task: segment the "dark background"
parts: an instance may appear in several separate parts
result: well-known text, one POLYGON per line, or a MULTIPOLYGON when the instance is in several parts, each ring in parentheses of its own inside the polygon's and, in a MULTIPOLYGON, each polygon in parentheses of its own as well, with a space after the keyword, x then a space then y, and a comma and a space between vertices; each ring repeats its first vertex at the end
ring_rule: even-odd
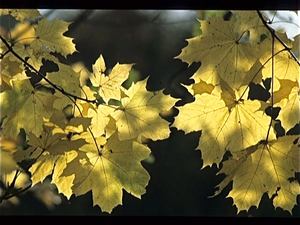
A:
MULTIPOLYGON (((84 10, 66 13, 55 10, 54 12, 49 11, 48 18, 52 19, 56 16, 67 21, 73 21, 66 35, 74 38, 74 42, 79 53, 75 53, 64 61, 71 64, 81 60, 90 71, 96 59, 102 54, 105 60, 107 68, 112 68, 117 62, 124 63, 136 63, 134 69, 138 72, 140 80, 150 75, 147 89, 152 90, 157 90, 165 88, 165 93, 183 99, 176 105, 180 105, 194 100, 179 83, 190 84, 189 79, 201 64, 194 64, 188 68, 186 64, 175 58, 187 44, 185 39, 193 37, 197 32, 198 23, 196 18, 204 19, 214 12, 190 11, 152 10, 148 11, 134 10, 108 10, 102 11, 84 10)), ((123 206, 117 206, 110 215, 187 216, 244 216, 291 217, 289 213, 279 208, 275 210, 271 201, 265 193, 258 208, 252 206, 248 212, 243 211, 238 214, 231 198, 225 198, 231 189, 231 183, 223 190, 221 194, 213 198, 207 198, 215 193, 215 186, 225 177, 221 175, 216 176, 218 169, 215 164, 212 168, 202 168, 201 151, 195 151, 201 132, 194 132, 186 135, 172 127, 170 139, 148 143, 151 150, 154 162, 142 162, 151 177, 147 190, 140 200, 123 191, 123 206)), ((49 185, 49 179, 19 196, 19 204, 7 203, 0 205, 0 214, 5 215, 105 215, 98 206, 93 207, 92 196, 91 192, 79 197, 72 196, 68 201, 63 195, 58 195, 54 185, 49 185)), ((253 97, 262 96, 268 92, 260 87, 251 86, 253 97)), ((299 206, 294 206, 293 216, 299 217, 299 206)), ((225 17, 231 15, 222 10, 221 15, 225 17)), ((168 121, 173 122, 173 117, 169 117, 168 121)), ((296 201, 299 205, 299 196, 296 201)))

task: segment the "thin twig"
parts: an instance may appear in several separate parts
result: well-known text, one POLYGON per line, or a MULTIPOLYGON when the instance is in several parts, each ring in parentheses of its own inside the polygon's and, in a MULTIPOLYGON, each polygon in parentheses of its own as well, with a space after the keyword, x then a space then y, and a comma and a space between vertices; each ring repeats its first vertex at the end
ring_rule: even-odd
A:
POLYGON ((37 70, 30 64, 16 53, 13 49, 1 34, 0 37, 0 38, 7 47, 10 52, 17 58, 22 61, 25 65, 32 69, 33 71, 39 75, 44 79, 55 89, 59 91, 63 94, 67 96, 73 97, 75 99, 79 99, 85 101, 89 103, 92 103, 96 104, 97 103, 97 99, 91 100, 80 97, 67 92, 62 88, 58 86, 52 82, 44 75, 40 72, 37 70))
POLYGON ((260 18, 265 27, 269 30, 272 36, 281 43, 286 50, 287 50, 297 63, 300 67, 300 63, 297 58, 291 50, 292 49, 288 47, 277 35, 274 29, 271 28, 267 23, 267 21, 265 21, 260 11, 258 9, 257 11, 258 15, 260 18))
POLYGON ((240 101, 246 92, 249 87, 250 84, 255 78, 264 67, 269 61, 269 60, 273 59, 273 56, 275 57, 277 55, 282 52, 287 51, 286 49, 283 49, 275 53, 273 54, 275 55, 273 55, 265 61, 255 74, 251 80, 250 79, 249 83, 242 94, 241 95, 238 101, 240 101))

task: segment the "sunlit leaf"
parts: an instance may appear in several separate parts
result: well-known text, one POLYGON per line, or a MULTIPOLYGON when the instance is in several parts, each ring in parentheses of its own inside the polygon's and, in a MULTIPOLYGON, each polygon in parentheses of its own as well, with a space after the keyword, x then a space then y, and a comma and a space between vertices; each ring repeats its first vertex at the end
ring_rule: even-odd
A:
POLYGON ((166 110, 170 110, 177 100, 169 96, 163 94, 162 91, 155 93, 149 92, 146 88, 147 78, 142 81, 136 83, 131 86, 127 93, 126 93, 129 97, 122 98, 122 108, 118 109, 114 112, 110 114, 116 121, 116 125, 118 130, 120 140, 123 140, 135 138, 139 135, 141 135, 147 138, 154 140, 164 139, 169 137, 170 132, 169 127, 169 122, 168 122, 160 117, 159 112, 166 110))
POLYGON ((68 32, 68 27, 70 23, 60 20, 59 21, 56 17, 53 21, 49 22, 45 19, 47 18, 45 16, 43 19, 39 21, 37 26, 36 29, 36 37, 37 37, 30 45, 34 50, 35 51, 40 51, 44 48, 50 52, 56 52, 61 54, 65 57, 70 54, 72 54, 76 51, 75 44, 72 42, 73 38, 70 38, 63 35, 67 30, 68 32))
POLYGON ((116 132, 106 141, 104 137, 99 137, 97 140, 100 149, 98 149, 94 143, 87 144, 80 148, 81 152, 76 159, 69 163, 63 174, 61 179, 68 178, 75 173, 72 189, 76 196, 82 195, 92 189, 93 199, 94 205, 99 205, 102 211, 111 212, 113 208, 122 203, 122 188, 139 199, 144 192, 150 177, 146 170, 142 166, 140 162, 149 156, 150 150, 144 145, 132 140, 120 141, 116 132))
POLYGON ((292 142, 299 137, 298 135, 281 137, 277 140, 272 140, 267 143, 261 142, 237 153, 237 157, 233 158, 233 157, 223 163, 223 167, 218 173, 224 173, 228 176, 218 185, 219 189, 215 194, 215 195, 219 194, 228 183, 233 179, 233 187, 228 196, 233 198, 234 202, 238 209, 238 211, 247 210, 253 205, 258 207, 261 198, 264 193, 267 192, 270 198, 277 193, 273 201, 275 207, 280 207, 291 212, 295 204, 297 204, 296 197, 300 192, 300 187, 298 182, 294 180, 290 181, 289 179, 295 177, 295 172, 299 172, 299 156, 299 147, 292 142))
MULTIPOLYGON (((233 153, 246 148, 256 143, 261 140, 266 138, 267 133, 270 122, 270 118, 264 112, 260 110, 262 104, 257 100, 254 101, 243 99, 237 102, 236 93, 222 92, 223 99, 220 99, 219 90, 215 89, 212 94, 203 93, 203 94, 195 96, 195 101, 180 107, 176 107, 180 110, 172 126, 184 131, 188 133, 202 130, 202 134, 197 149, 201 149, 203 161, 203 166, 211 165, 214 163, 218 164, 222 159, 227 149, 233 153)), ((270 137, 276 137, 272 128, 270 129, 270 137)))
POLYGON ((206 21, 200 21, 203 34, 200 36, 188 39, 188 44, 182 51, 180 55, 176 57, 189 64, 190 65, 194 62, 201 62, 201 65, 199 69, 192 77, 196 83, 200 82, 200 79, 204 81, 215 85, 218 84, 221 78, 233 88, 237 88, 242 84, 245 74, 254 64, 258 53, 258 46, 252 46, 250 43, 240 42, 239 34, 233 31, 235 20, 234 18, 229 21, 224 21, 220 16, 215 18, 209 19, 206 21))
POLYGON ((120 88, 123 82, 129 77, 129 73, 133 64, 121 64, 117 63, 112 70, 109 75, 106 76, 104 73, 106 69, 104 60, 101 54, 100 56, 97 60, 93 66, 93 75, 91 75, 90 79, 92 83, 95 87, 99 87, 99 94, 103 99, 106 103, 111 99, 121 100, 121 92, 120 88))
POLYGON ((2 125, 3 129, 3 135, 7 137, 16 137, 19 132, 22 127, 27 131, 32 131, 36 136, 40 135, 43 129, 42 127, 43 123, 43 118, 49 118, 55 110, 53 108, 53 104, 55 97, 48 93, 34 90, 29 80, 12 80, 13 88, 14 89, 3 92, 0 94, 1 100, 1 111, 2 117, 7 116, 4 121, 2 125))

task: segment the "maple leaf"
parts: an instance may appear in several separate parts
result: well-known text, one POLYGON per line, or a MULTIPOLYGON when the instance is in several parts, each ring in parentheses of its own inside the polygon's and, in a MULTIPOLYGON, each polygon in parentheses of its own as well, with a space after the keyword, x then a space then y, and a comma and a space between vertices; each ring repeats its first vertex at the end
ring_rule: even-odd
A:
MULTIPOLYGON (((45 59, 50 60, 57 63, 58 61, 59 60, 55 57, 51 55, 50 55, 48 51, 41 51, 35 52, 33 48, 30 46, 22 44, 19 42, 18 42, 14 44, 13 48, 14 52, 24 59, 28 58, 27 62, 31 65, 38 71, 43 64, 42 60, 45 59)), ((11 61, 16 61, 23 64, 23 62, 19 59, 14 56, 10 51, 7 55, 11 61)), ((31 69, 33 68, 28 67, 31 71, 36 72, 31 69)))
MULTIPOLYGON (((243 99, 238 100, 238 91, 228 90, 219 90, 219 88, 215 87, 211 94, 203 93, 201 95, 197 94, 194 102, 178 107, 179 113, 176 117, 172 127, 182 130, 186 133, 203 130, 197 149, 200 149, 202 153, 203 163, 203 167, 216 163, 216 164, 220 163, 227 148, 233 154, 235 152, 248 147, 256 143, 261 140, 266 138, 268 127, 270 123, 270 118, 261 109, 261 104, 259 100, 254 100, 254 101, 243 99)), ((270 137, 274 138, 275 136, 273 128, 270 129, 270 137)))
POLYGON ((25 73, 24 68, 22 68, 22 64, 19 62, 10 60, 9 57, 5 57, 1 60, 0 64, 1 68, 0 78, 1 92, 5 91, 6 90, 11 90, 12 88, 11 80, 18 75, 19 79, 22 73, 24 79, 27 77, 25 73))
POLYGON ((121 98, 122 107, 116 110, 110 114, 115 120, 119 135, 120 140, 136 138, 139 134, 147 138, 154 140, 164 139, 169 137, 170 132, 169 128, 169 124, 167 121, 160 117, 159 112, 170 110, 174 105, 177 100, 169 96, 163 94, 162 90, 155 93, 147 91, 146 86, 148 78, 147 78, 142 81, 136 82, 138 83, 132 85, 126 93, 127 97, 121 98))
POLYGON ((70 54, 72 54, 76 51, 75 44, 72 42, 73 38, 71 38, 63 36, 63 32, 64 33, 69 30, 68 29, 68 25, 69 27, 70 23, 60 20, 57 20, 57 18, 50 22, 47 21, 45 16, 43 19, 39 21, 37 26, 36 29, 36 36, 37 38, 29 45, 37 52, 41 50, 41 49, 45 48, 51 52, 55 52, 59 53, 65 57, 70 54))
POLYGON ((292 80, 279 79, 280 87, 278 90, 273 93, 274 98, 273 103, 274 103, 274 107, 280 107, 281 109, 277 118, 278 119, 280 120, 283 127, 287 131, 293 127, 298 123, 300 122, 299 103, 299 84, 300 83, 291 81, 292 80))
POLYGON ((87 144, 81 147, 77 158, 68 164, 61 177, 61 179, 70 179, 70 176, 75 173, 72 189, 74 194, 77 196, 84 194, 92 189, 94 205, 98 205, 101 207, 102 211, 111 212, 113 208, 122 203, 122 188, 136 197, 140 198, 144 193, 150 177, 146 170, 141 166, 141 161, 149 156, 150 152, 149 148, 144 145, 133 140, 120 141, 116 132, 107 140, 103 137, 98 137, 97 140, 98 147, 93 143, 87 144))
MULTIPOLYGON (((26 46, 20 43, 16 43, 13 48, 16 53, 24 59, 24 58, 28 58, 28 63, 33 66, 38 71, 43 64, 42 59, 42 57, 36 57, 33 50, 30 46, 26 46)), ((10 58, 14 57, 14 61, 15 60, 19 61, 19 59, 16 59, 16 58, 13 54, 10 58)), ((31 67, 30 70, 32 70, 31 67)))
POLYGON ((27 18, 34 19, 37 17, 41 16, 41 15, 37 9, 0 9, 0 15, 5 15, 9 14, 13 16, 16 20, 18 20, 22 22, 27 18))
POLYGON ((230 181, 233 180, 233 187, 228 196, 233 198, 234 202, 238 209, 238 212, 242 210, 248 210, 253 205, 257 207, 263 194, 267 192, 270 198, 277 193, 273 201, 274 207, 280 207, 287 210, 291 213, 292 209, 297 202, 296 197, 300 192, 300 188, 299 183, 295 180, 288 180, 295 176, 295 172, 299 172, 299 156, 300 158, 298 144, 293 143, 295 139, 299 138, 298 134, 289 136, 284 136, 272 141, 265 142, 261 142, 246 149, 236 153, 236 157, 231 157, 230 159, 223 162, 223 168, 217 173, 219 174, 223 173, 228 176, 218 185, 219 189, 215 194, 215 195, 219 194, 230 181))
MULTIPOLYGON (((64 89, 67 92, 77 96, 80 96, 80 82, 79 84, 80 73, 75 72, 70 66, 65 64, 59 63, 57 63, 59 70, 56 72, 47 73, 46 78, 47 78, 53 83, 64 89)), ((40 83, 44 85, 49 85, 47 81, 43 80, 40 83)))
POLYGON ((176 58, 178 58, 190 65, 194 62, 201 62, 201 66, 192 77, 196 83, 199 83, 200 79, 206 82, 215 85, 219 83, 220 77, 233 88, 238 88, 242 83, 246 72, 252 67, 256 60, 258 51, 257 46, 252 46, 250 43, 240 42, 239 34, 233 31, 235 20, 234 18, 229 21, 224 21, 221 17, 217 16, 218 17, 205 21, 201 21, 201 28, 203 32, 202 36, 195 37, 187 40, 188 44, 176 58))
POLYGON ((34 90, 29 80, 12 80, 12 90, 5 91, 0 94, 1 100, 1 111, 2 117, 7 116, 2 124, 3 132, 4 137, 16 137, 19 132, 22 127, 27 131, 32 131, 35 135, 39 136, 42 131, 43 118, 49 118, 55 110, 53 108, 53 103, 56 98, 52 95, 48 93, 40 91, 34 90))
MULTIPOLYGON (((79 78, 80 78, 80 73, 76 73, 69 65, 66 65, 61 63, 57 63, 59 70, 56 72, 47 73, 46 78, 56 85, 61 88, 66 92, 71 94, 75 96, 81 96, 81 90, 79 78)), ((56 92, 55 95, 59 98, 54 102, 53 107, 58 109, 61 110, 69 104, 73 104, 74 103, 70 99, 60 92, 56 92)), ((52 87, 47 81, 43 79, 38 83, 48 87, 52 87)))
POLYGON ((111 119, 107 116, 111 113, 115 110, 115 109, 106 105, 100 105, 95 109, 89 108, 87 116, 91 118, 92 118, 91 124, 90 128, 93 133, 95 137, 98 137, 105 133, 105 129, 108 124, 110 120, 111 119))
MULTIPOLYGON (((280 88, 280 84, 278 81, 278 79, 288 79, 292 81, 299 81, 299 66, 282 44, 276 39, 274 45, 274 69, 272 74, 273 67, 272 69, 272 41, 269 37, 263 41, 259 57, 260 62, 264 65, 262 72, 263 79, 271 78, 273 73, 275 78, 274 80, 274 92, 280 88)), ((286 34, 279 35, 282 39, 286 41, 287 46, 291 47, 291 42, 286 36, 286 34)))
MULTIPOLYGON (((33 133, 29 132, 27 135, 29 140, 28 143, 31 146, 25 150, 21 150, 17 151, 14 155, 14 159, 17 161, 21 161, 29 157, 29 158, 36 159, 36 161, 30 168, 32 184, 33 185, 44 180, 48 175, 52 174, 52 182, 56 182, 60 179, 58 178, 66 167, 67 163, 76 158, 77 154, 76 150, 87 142, 83 139, 71 140, 67 139, 67 134, 63 133, 59 133, 53 132, 54 127, 50 127, 44 126, 44 129, 42 133, 38 138, 33 133)), ((66 187, 59 191, 65 190, 64 194, 71 196, 71 190, 66 187), (69 192, 65 193, 67 189, 69 192)))
MULTIPOLYGON (((260 43, 261 35, 266 33, 267 35, 268 31, 262 22, 256 11, 248 10, 250 11, 236 11, 234 10, 231 12, 239 16, 234 26, 234 31, 240 33, 238 34, 242 34, 247 31, 250 31, 250 35, 249 42, 254 46, 260 43)), ((265 20, 267 21, 266 17, 265 20)))
POLYGON ((93 75, 91 75, 90 79, 94 87, 99 87, 99 94, 103 99, 106 103, 111 99, 121 100, 121 92, 120 88, 123 82, 128 79, 130 70, 134 64, 121 64, 117 63, 113 68, 110 74, 107 77, 104 73, 106 69, 105 63, 102 55, 98 58, 93 66, 93 75))
POLYGON ((13 30, 10 31, 11 38, 15 41, 15 45, 17 41, 17 43, 26 44, 28 45, 29 44, 35 39, 35 25, 34 25, 29 21, 25 21, 22 23, 18 23, 13 30))
POLYGON ((50 118, 51 119, 44 119, 44 125, 53 128, 52 133, 53 134, 59 133, 64 134, 69 134, 69 132, 77 133, 81 133, 87 130, 91 123, 91 118, 79 117, 74 117, 69 120, 66 119, 66 115, 61 111, 55 111, 50 118))

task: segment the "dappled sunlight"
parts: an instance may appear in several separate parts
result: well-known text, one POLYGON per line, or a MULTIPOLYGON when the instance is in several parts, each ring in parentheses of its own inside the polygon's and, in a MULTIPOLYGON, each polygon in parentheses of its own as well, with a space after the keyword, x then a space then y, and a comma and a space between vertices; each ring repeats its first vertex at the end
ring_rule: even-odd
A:
POLYGON ((285 136, 279 139, 271 117, 266 114, 265 109, 269 107, 281 107, 278 118, 282 125, 287 131, 299 122, 299 65, 289 48, 285 48, 284 41, 291 47, 291 42, 283 35, 273 37, 275 41, 274 50, 275 55, 272 60, 272 47, 271 38, 260 41, 260 35, 268 33, 268 26, 259 12, 252 12, 232 11, 239 15, 237 22, 235 16, 228 22, 219 17, 200 22, 202 35, 187 40, 188 44, 177 57, 190 65, 195 62, 201 62, 201 66, 191 78, 196 82, 188 88, 196 101, 177 107, 179 111, 172 126, 182 130, 186 133, 194 131, 203 131, 197 149, 201 150, 203 162, 203 166, 211 166, 215 163, 219 165, 226 151, 230 151, 232 156, 227 160, 223 162, 223 166, 219 173, 224 173, 228 176, 220 183, 219 188, 215 195, 219 194, 228 183, 233 179, 233 188, 229 195, 233 200, 239 211, 249 209, 252 205, 257 207, 264 193, 268 192, 270 198, 275 194, 274 205, 282 207, 290 212, 296 203, 296 197, 300 190, 295 187, 296 183, 288 180, 295 176, 294 172, 299 171, 299 166, 294 168, 295 162, 299 164, 299 151, 293 143, 293 137, 285 136), (252 97, 253 90, 249 88, 252 83, 264 85, 267 92, 271 92, 272 97, 263 101, 252 97), (264 80, 274 78, 272 83, 268 87, 264 80), (288 153, 290 146, 293 146, 293 156, 289 156, 288 153), (204 83, 208 83, 203 87, 204 91, 196 89, 204 83), (214 85, 213 91, 209 90, 208 84, 214 85), (249 42, 242 36, 250 35, 249 42), (272 146, 278 146, 275 152, 272 146), (238 36, 237 32, 243 35, 238 36))

